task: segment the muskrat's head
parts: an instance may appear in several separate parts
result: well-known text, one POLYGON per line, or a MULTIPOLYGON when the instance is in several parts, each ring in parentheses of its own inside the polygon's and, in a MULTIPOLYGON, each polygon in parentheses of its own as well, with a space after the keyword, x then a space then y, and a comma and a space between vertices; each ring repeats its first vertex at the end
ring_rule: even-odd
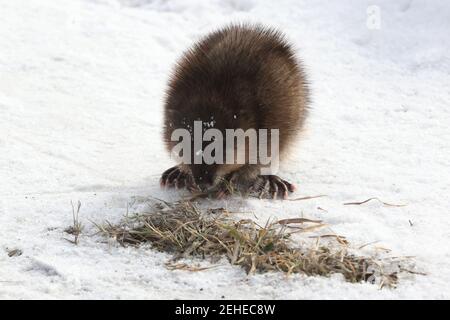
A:
MULTIPOLYGON (((210 142, 206 141, 203 141, 201 149, 193 152, 191 156, 191 163, 188 165, 195 183, 201 191, 205 191, 215 186, 226 178, 226 177, 232 170, 231 166, 225 163, 226 155, 227 152, 224 144, 222 145, 223 151, 218 154, 216 154, 217 149, 213 150, 210 154, 207 150, 210 142), (218 155, 223 153, 223 157, 218 155)), ((191 150, 195 150, 194 144, 191 145, 191 150)), ((221 147, 218 144, 217 148, 221 147)))
POLYGON ((214 95, 208 91, 207 94, 190 94, 188 99, 182 99, 167 104, 176 106, 166 109, 165 139, 170 152, 180 159, 180 164, 184 166, 185 171, 189 171, 198 187, 203 191, 215 186, 229 174, 236 169, 235 161, 228 161, 227 157, 229 149, 235 151, 234 144, 227 147, 227 130, 239 128, 238 118, 231 107, 223 107, 229 105, 219 98, 213 99, 214 95), (182 109, 182 113, 177 109, 182 109))

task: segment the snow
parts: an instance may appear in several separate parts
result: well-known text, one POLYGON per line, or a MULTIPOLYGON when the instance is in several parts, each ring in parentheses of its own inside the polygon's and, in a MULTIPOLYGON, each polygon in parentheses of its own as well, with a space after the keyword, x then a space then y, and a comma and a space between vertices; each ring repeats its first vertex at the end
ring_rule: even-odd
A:
POLYGON ((56 0, 0 1, 0 298, 27 299, 108 299, 176 299, 246 298, 263 299, 446 299, 450 298, 450 226, 449 215, 450 169, 450 37, 450 4, 444 0, 301 1, 239 0, 214 1, 150 0, 56 0), (158 180, 161 173, 173 164, 161 141, 162 105, 166 83, 174 62, 191 43, 212 29, 234 21, 256 21, 280 28, 294 44, 307 69, 313 93, 313 104, 305 133, 280 175, 298 185, 296 197, 325 194, 329 196, 305 201, 282 201, 227 199, 209 205, 234 207, 257 214, 259 219, 297 217, 302 214, 311 219, 324 219, 336 233, 345 236, 355 247, 378 240, 376 245, 391 249, 394 255, 415 256, 416 265, 428 276, 412 276, 400 282, 398 289, 381 289, 369 284, 348 284, 338 277, 326 278, 270 274, 247 276, 244 271, 223 261, 215 268, 200 272, 170 271, 163 266, 170 256, 147 248, 122 248, 94 234, 96 230, 90 221, 119 221, 127 210, 143 210, 149 196, 172 200, 181 197, 177 192, 160 190, 158 180), (80 217, 85 229, 78 246, 71 244, 63 230, 72 223, 71 200, 82 202, 80 217), (407 203, 406 207, 389 207, 375 201, 359 206, 344 206, 343 202, 364 200, 374 196, 391 203, 407 203), (380 10, 379 25, 368 23, 368 8, 374 5, 380 10), (7 250, 22 249, 22 255, 9 258, 7 250))

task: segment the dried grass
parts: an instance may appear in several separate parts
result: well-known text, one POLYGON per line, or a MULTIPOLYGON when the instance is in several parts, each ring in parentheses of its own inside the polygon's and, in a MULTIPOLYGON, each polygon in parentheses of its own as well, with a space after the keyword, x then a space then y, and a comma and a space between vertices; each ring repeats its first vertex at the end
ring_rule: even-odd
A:
POLYGON ((381 203, 386 206, 393 207, 401 207, 408 206, 405 204, 393 204, 385 202, 376 197, 373 197, 366 200, 359 202, 348 202, 343 204, 346 205, 360 205, 364 204, 373 200, 375 200, 381 203))
POLYGON ((79 238, 82 233, 83 229, 83 226, 81 222, 80 223, 79 215, 81 207, 81 202, 79 201, 78 200, 76 208, 72 201, 71 200, 72 212, 73 224, 64 230, 66 233, 74 236, 74 240, 66 239, 68 241, 76 245, 78 245, 79 241, 79 238))
MULTIPOLYGON (((324 235, 325 241, 321 237, 311 240, 312 244, 294 247, 291 235, 298 232, 306 232, 314 228, 319 228, 324 225, 321 221, 302 218, 267 222, 264 226, 260 226, 250 219, 235 221, 226 209, 221 208, 202 210, 194 203, 186 201, 171 203, 161 201, 152 205, 150 213, 136 214, 129 216, 116 226, 110 223, 98 227, 101 233, 116 240, 124 246, 148 243, 158 250, 174 254, 174 259, 193 257, 218 259, 225 256, 231 264, 243 267, 248 273, 278 271, 288 274, 297 273, 313 276, 329 276, 333 274, 341 274, 349 282, 374 281, 375 277, 380 286, 395 286, 398 280, 397 274, 398 270, 388 272, 384 261, 369 257, 359 256, 349 253, 347 240, 343 237, 335 235, 324 235), (334 245, 330 245, 329 241, 334 241, 334 245)), ((171 264, 171 269, 196 270, 205 270, 202 268, 191 268, 183 264, 171 264)), ((396 259, 395 264, 400 263, 396 259)))

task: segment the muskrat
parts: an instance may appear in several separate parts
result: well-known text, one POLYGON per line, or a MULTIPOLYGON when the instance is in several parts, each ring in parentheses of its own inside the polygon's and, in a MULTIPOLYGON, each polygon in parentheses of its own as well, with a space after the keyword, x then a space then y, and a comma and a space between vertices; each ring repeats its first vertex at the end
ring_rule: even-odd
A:
MULTIPOLYGON (((305 75, 292 47, 278 30, 257 25, 240 24, 225 27, 209 34, 191 47, 182 57, 176 66, 169 83, 164 106, 164 141, 168 150, 172 150, 179 141, 172 141, 172 134, 175 129, 185 129, 192 133, 195 121, 202 121, 207 126, 202 126, 202 133, 211 126, 224 134, 227 129, 279 129, 279 153, 283 155, 302 130, 308 112, 309 92, 305 75)), ((214 190, 213 194, 221 197, 230 192, 230 188, 246 192, 256 191, 263 195, 275 198, 284 198, 295 189, 294 185, 273 174, 261 175, 261 162, 250 162, 247 153, 243 163, 208 163, 203 160, 196 163, 181 163, 167 170, 162 175, 160 184, 164 187, 187 188, 191 190, 214 190)), ((187 159, 192 159, 204 150, 206 142, 201 142, 200 150, 195 150, 187 159)), ((248 152, 248 140, 244 148, 248 152)), ((225 154, 230 150, 225 147, 225 154)), ((193 138, 190 145, 194 145, 193 138)))

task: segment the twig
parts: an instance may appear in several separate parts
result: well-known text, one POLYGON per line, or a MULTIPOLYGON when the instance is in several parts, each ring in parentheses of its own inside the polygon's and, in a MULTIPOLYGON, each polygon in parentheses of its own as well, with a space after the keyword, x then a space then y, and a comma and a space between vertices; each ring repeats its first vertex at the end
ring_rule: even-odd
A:
POLYGON ((393 207, 401 207, 408 206, 405 204, 392 204, 384 202, 378 198, 377 197, 373 197, 361 202, 348 202, 343 204, 346 205, 361 205, 373 200, 376 200, 382 203, 383 205, 393 207))
POLYGON ((317 224, 324 222, 321 220, 313 220, 305 218, 292 218, 290 219, 286 219, 280 220, 279 219, 278 224, 283 225, 298 223, 300 223, 301 224, 306 222, 311 223, 319 223, 317 224))
POLYGON ((291 199, 286 199, 289 201, 297 201, 308 200, 318 198, 325 197, 329 197, 326 195, 319 195, 315 196, 309 196, 297 198, 291 199))

